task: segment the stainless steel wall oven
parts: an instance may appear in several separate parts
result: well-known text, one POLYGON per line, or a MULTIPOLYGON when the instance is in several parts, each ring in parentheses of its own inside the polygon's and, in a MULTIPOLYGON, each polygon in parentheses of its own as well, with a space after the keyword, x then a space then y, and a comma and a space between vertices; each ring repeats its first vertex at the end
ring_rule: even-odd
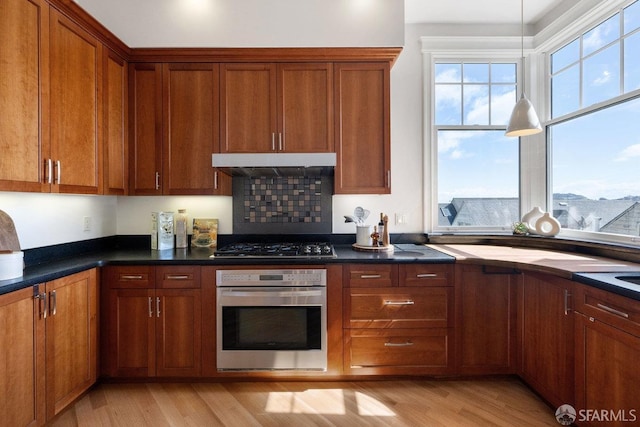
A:
POLYGON ((217 370, 228 370, 327 370, 326 269, 314 269, 274 269, 218 270, 216 275, 217 295, 217 370))

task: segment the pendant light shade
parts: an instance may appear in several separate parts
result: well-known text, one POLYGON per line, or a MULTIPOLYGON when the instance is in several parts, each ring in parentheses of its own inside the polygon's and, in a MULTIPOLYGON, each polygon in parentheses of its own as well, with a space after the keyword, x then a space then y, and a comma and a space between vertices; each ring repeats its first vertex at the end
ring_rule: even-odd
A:
POLYGON ((516 104, 512 112, 505 135, 509 137, 515 137, 526 136, 540 133, 542 129, 538 116, 531 102, 526 96, 524 92, 525 83, 524 76, 525 75, 524 68, 525 63, 524 52, 524 0, 521 0, 521 54, 523 71, 522 74, 522 88, 520 100, 516 104))
POLYGON ((526 136, 540 133, 542 129, 539 119, 532 104, 523 92, 520 99, 514 107, 505 135, 509 137, 515 137, 526 136))

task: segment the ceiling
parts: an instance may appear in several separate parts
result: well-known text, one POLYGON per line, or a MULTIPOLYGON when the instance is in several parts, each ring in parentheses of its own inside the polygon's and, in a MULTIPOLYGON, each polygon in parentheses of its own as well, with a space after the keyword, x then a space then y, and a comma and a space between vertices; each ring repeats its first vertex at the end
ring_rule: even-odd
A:
MULTIPOLYGON (((405 0, 405 23, 453 24, 485 24, 489 23, 502 24, 515 24, 520 23, 520 1, 514 0, 405 0)), ((524 5, 524 20, 526 24, 534 24, 566 0, 525 0, 524 5)))

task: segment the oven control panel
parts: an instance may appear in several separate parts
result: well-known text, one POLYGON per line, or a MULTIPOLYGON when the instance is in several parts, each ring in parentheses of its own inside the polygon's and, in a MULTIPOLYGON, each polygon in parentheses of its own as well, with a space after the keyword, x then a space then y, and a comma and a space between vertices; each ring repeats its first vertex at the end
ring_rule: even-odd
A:
POLYGON ((266 269, 252 270, 218 270, 216 273, 216 287, 244 286, 251 286, 255 287, 266 286, 293 287, 326 286, 326 269, 288 269, 284 270, 276 269, 266 269))

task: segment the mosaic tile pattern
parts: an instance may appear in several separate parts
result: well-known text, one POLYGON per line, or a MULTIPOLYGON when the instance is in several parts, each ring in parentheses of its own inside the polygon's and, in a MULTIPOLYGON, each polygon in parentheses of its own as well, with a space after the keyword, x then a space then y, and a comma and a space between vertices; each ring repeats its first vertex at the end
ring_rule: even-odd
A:
POLYGON ((243 219, 245 223, 263 224, 290 223, 322 223, 322 197, 321 190, 323 177, 301 176, 285 176, 283 177, 252 177, 244 180, 243 189, 243 219))

